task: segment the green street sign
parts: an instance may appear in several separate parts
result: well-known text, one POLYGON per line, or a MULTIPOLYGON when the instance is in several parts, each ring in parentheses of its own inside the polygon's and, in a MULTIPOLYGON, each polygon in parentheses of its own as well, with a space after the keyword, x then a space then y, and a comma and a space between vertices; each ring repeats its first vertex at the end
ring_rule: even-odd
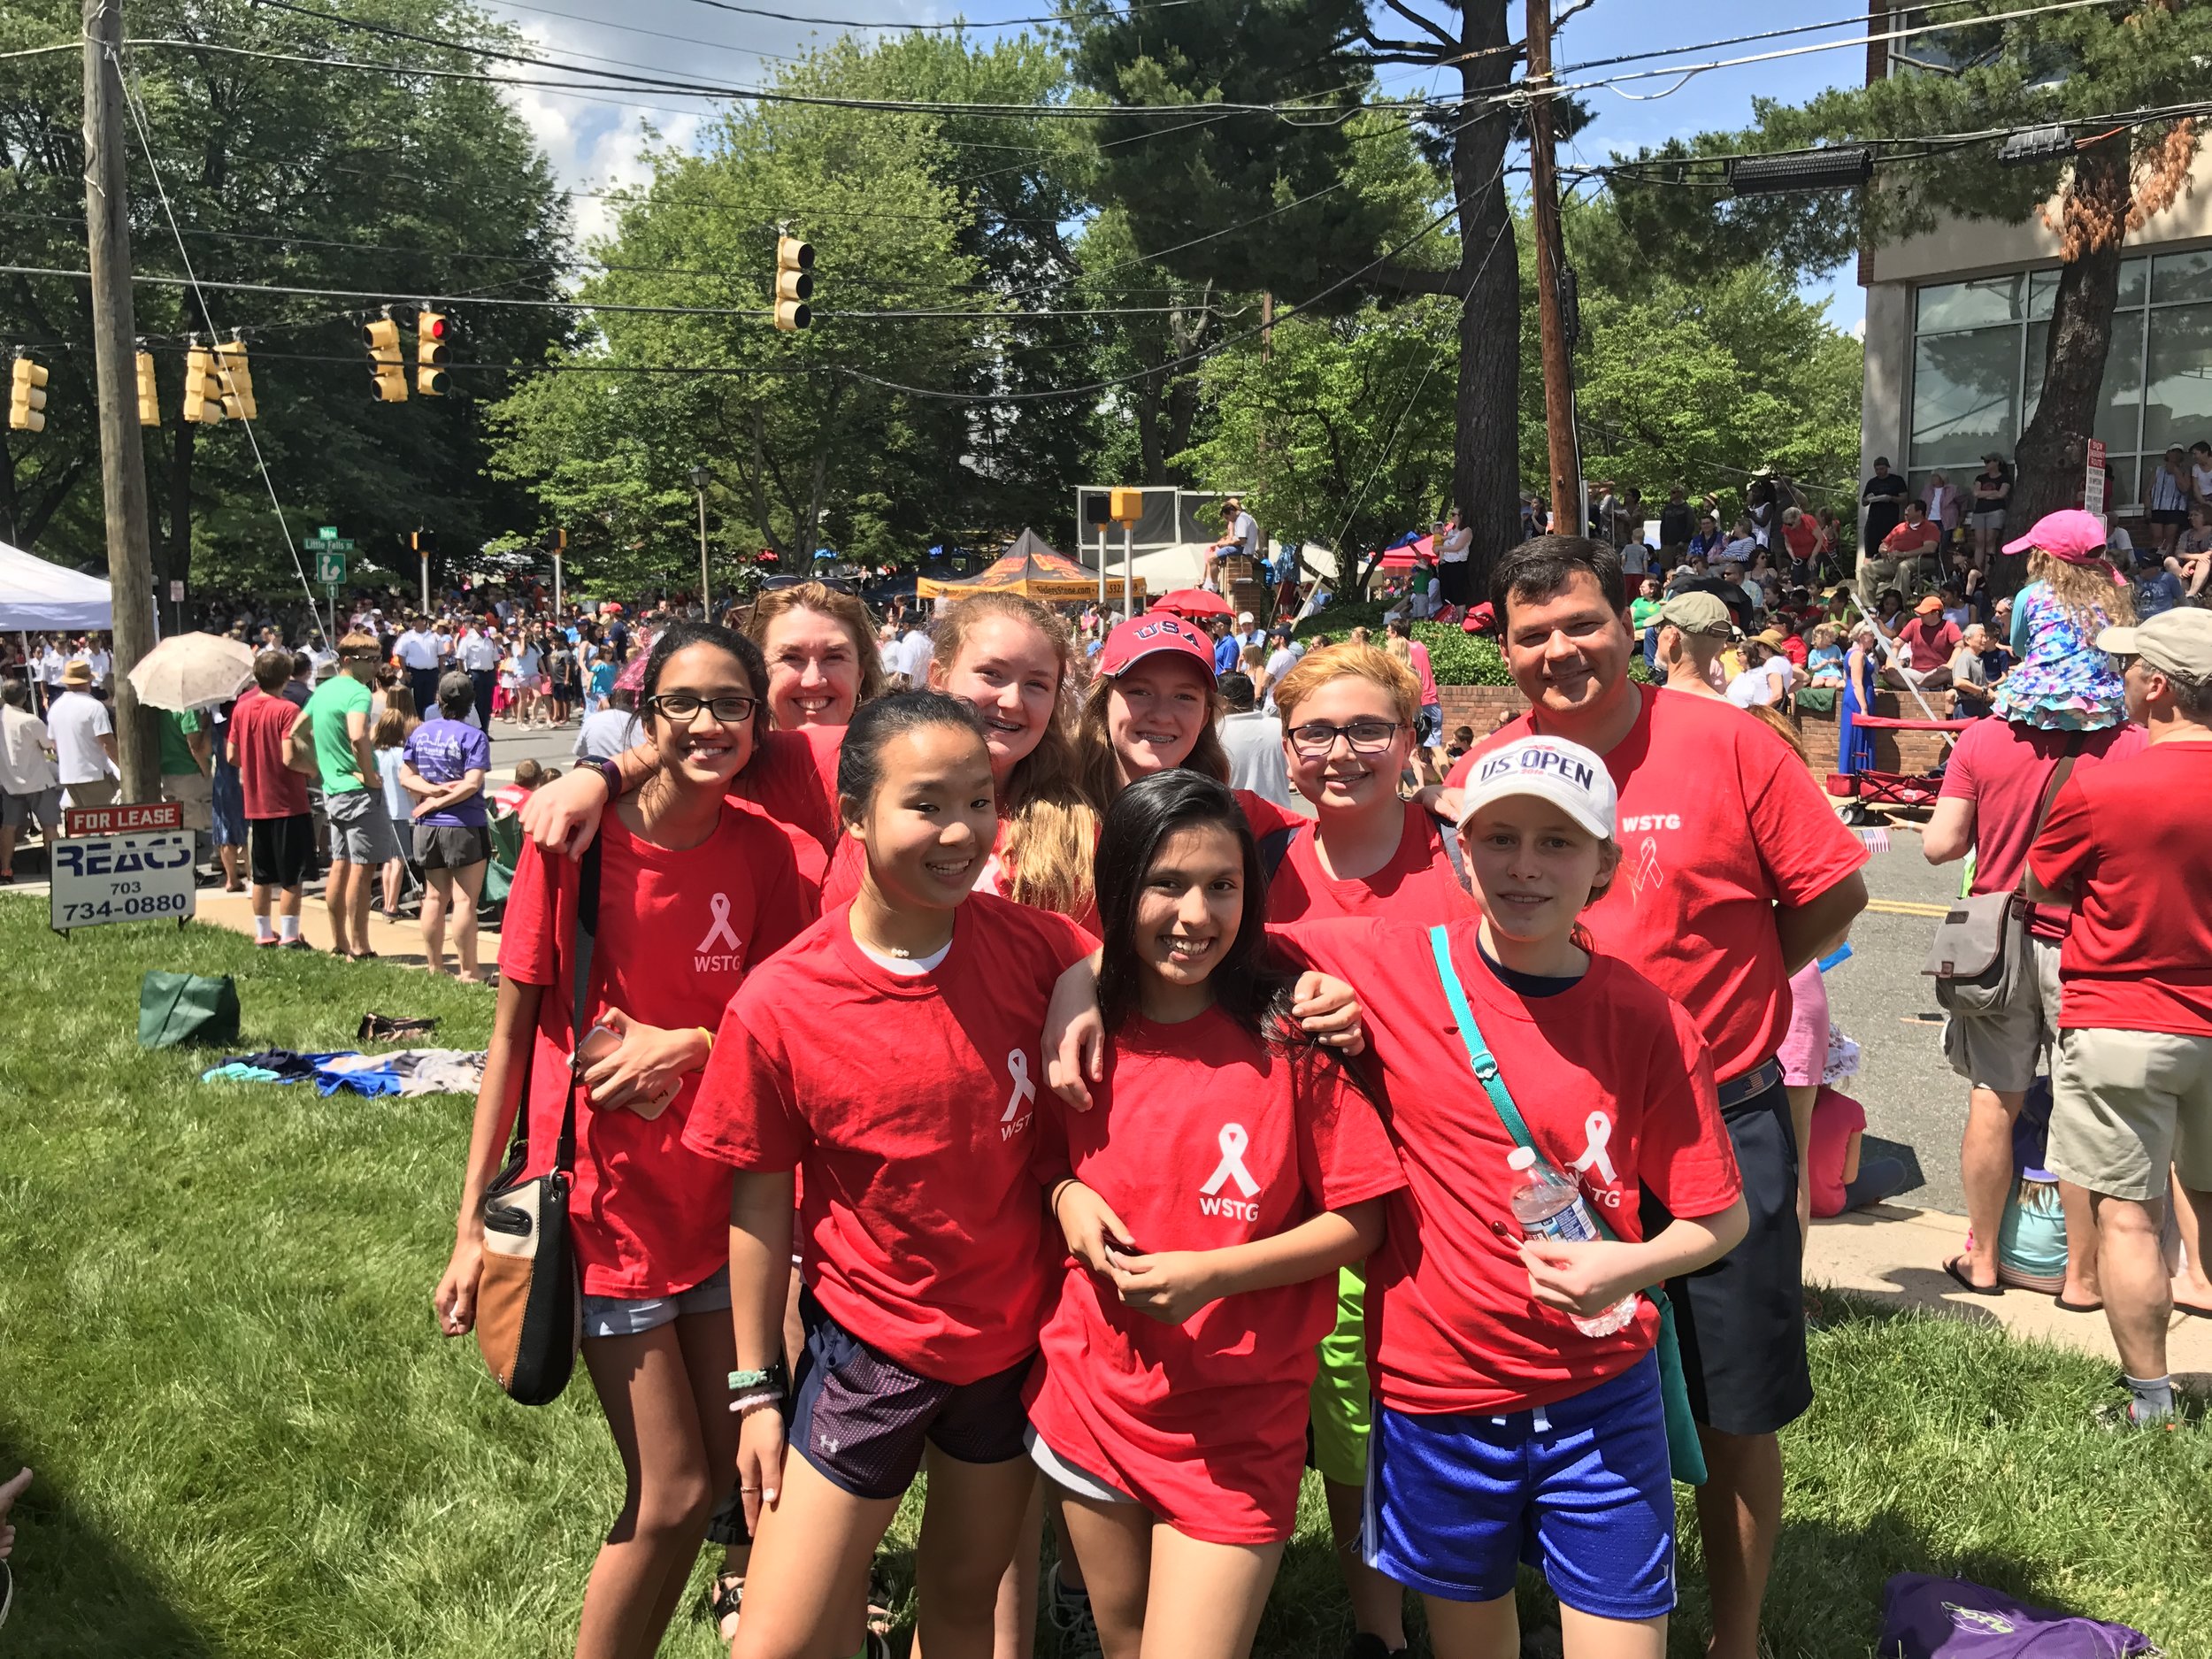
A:
POLYGON ((346 560, 343 552, 323 551, 317 554, 316 565, 316 581, 329 588, 342 585, 346 579, 346 560))
POLYGON ((338 532, 336 526, 323 526, 319 529, 318 535, 320 540, 332 541, 338 539, 338 532))

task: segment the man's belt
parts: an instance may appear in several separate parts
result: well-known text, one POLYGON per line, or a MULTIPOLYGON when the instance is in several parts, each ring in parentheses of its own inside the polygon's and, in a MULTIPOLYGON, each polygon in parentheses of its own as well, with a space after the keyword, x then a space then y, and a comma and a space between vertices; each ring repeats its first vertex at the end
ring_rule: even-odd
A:
POLYGON ((1778 1058, 1771 1058, 1752 1071, 1739 1077, 1718 1084, 1717 1089, 1718 1106, 1724 1111, 1740 1105, 1764 1093, 1783 1081, 1783 1071, 1778 1058))

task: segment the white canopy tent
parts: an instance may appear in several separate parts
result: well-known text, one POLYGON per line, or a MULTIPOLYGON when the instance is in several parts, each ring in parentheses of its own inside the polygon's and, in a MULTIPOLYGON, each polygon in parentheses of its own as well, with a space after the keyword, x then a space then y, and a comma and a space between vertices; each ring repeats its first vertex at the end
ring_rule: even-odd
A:
POLYGON ((107 630, 112 626, 111 588, 107 580, 48 563, 0 541, 0 632, 25 632, 107 630))

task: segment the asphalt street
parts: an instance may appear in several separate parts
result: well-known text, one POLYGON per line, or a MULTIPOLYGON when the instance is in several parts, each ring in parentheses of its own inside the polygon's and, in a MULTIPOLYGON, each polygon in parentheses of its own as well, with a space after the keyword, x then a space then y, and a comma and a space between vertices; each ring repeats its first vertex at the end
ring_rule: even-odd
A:
POLYGON ((1872 902, 1852 930, 1853 956, 1827 975, 1832 1022, 1861 1045, 1861 1073, 1842 1087, 1866 1109, 1869 1142, 1882 1141, 1919 1174, 1921 1184, 1903 1196, 1908 1204, 1963 1213, 1956 1157, 1967 1090, 1942 1056, 1940 1018, 1929 980, 1919 972, 1936 923, 1932 912, 1957 894, 1961 865, 1929 866, 1916 828, 1893 826, 1888 850, 1877 850, 1865 872, 1872 902))
MULTIPOLYGON (((1941 1056, 1941 1023, 1928 981, 1919 972, 1935 922, 1932 911, 1956 894, 1960 866, 1930 867, 1924 859, 1917 829, 1902 826, 1891 828, 1887 850, 1877 850, 1865 872, 1873 902, 1852 932, 1853 956, 1828 974, 1832 1020, 1861 1045, 1863 1069, 1844 1087, 1867 1110, 1870 1141, 1880 1141, 1920 1177, 1904 1201, 1921 1207, 1963 1213, 1956 1153, 1967 1092, 1941 1056)), ((494 721, 492 776, 503 782, 526 756, 565 771, 572 767, 575 726, 524 731, 503 721, 494 721)))

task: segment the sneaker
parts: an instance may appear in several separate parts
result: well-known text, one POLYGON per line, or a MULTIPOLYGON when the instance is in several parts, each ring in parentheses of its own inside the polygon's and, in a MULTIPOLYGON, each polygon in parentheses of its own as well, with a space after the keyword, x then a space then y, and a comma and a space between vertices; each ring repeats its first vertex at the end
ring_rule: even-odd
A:
POLYGON ((1347 1650, 1346 1659, 1399 1659, 1409 1651, 1403 1647, 1394 1649, 1387 1647, 1383 1639, 1373 1633, 1362 1632, 1355 1634, 1347 1650))
POLYGON ((1056 1634, 1057 1659, 1102 1659, 1102 1648, 1087 1593, 1067 1586, 1056 1570, 1053 1574, 1048 1619, 1056 1634))
POLYGON ((2097 1406, 2093 1412, 2093 1420, 2099 1427, 2111 1431, 2159 1431, 2178 1432, 2182 1425, 2176 1411, 2147 1416, 2138 1414, 2136 1401, 2131 1399, 2124 1402, 2107 1403, 2097 1406))

